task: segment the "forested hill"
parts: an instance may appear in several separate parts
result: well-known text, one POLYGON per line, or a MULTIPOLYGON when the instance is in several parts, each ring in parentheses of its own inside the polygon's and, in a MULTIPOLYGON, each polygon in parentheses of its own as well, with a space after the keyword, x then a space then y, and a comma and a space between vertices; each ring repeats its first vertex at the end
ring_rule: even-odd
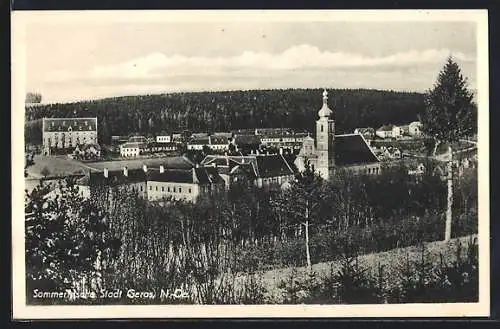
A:
MULTIPOLYGON (((111 135, 127 135, 134 132, 145 134, 154 134, 161 131, 176 131, 187 129, 194 131, 229 131, 234 129, 264 127, 288 127, 296 129, 313 131, 318 110, 322 107, 322 89, 288 89, 286 90, 261 90, 214 92, 178 93, 154 95, 128 96, 81 102, 41 105, 26 108, 27 134, 34 142, 42 137, 37 131, 41 125, 39 119, 43 117, 98 117, 99 125, 99 139, 101 143, 108 143, 111 135)), ((414 93, 357 89, 329 90, 329 106, 334 112, 337 134, 351 132, 354 128, 367 126, 376 128, 387 123, 399 124, 406 123, 417 119, 417 113, 424 108, 423 94, 414 93)))

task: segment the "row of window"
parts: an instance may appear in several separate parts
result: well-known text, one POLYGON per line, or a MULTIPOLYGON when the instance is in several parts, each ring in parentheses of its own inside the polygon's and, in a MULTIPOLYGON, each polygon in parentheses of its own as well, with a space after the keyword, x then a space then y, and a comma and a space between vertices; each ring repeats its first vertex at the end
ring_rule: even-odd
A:
MULTIPOLYGON (((174 193, 182 193, 182 187, 176 187, 174 186, 171 190, 171 187, 169 186, 167 186, 167 192, 171 192, 172 191, 174 193)), ((192 193, 192 188, 189 188, 187 189, 188 193, 192 193)), ((161 191, 164 192, 165 192, 165 187, 163 186, 161 186, 161 191)), ((154 186, 150 185, 149 188, 150 191, 152 191, 154 186)), ((159 191, 159 187, 157 186, 155 186, 155 191, 159 191)), ((142 192, 142 188, 141 186, 141 190, 142 192)))
POLYGON ((365 173, 372 174, 378 174, 379 172, 379 168, 377 167, 372 167, 374 168, 368 167, 370 168, 365 169, 365 173))

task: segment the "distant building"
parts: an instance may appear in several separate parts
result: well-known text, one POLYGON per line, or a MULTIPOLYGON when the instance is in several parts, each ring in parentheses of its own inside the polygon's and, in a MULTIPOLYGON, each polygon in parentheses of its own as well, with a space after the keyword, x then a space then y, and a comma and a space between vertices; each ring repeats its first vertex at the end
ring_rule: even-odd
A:
POLYGON ((214 136, 210 135, 212 136, 194 138, 190 141, 189 141, 187 146, 188 150, 202 150, 205 146, 214 151, 227 151, 229 148, 229 141, 227 137, 223 136, 214 136))
POLYGON ((42 131, 43 153, 47 155, 51 154, 55 149, 74 149, 79 144, 98 144, 97 125, 97 118, 43 118, 42 123, 42 131))
POLYGON ((127 142, 127 143, 120 145, 120 155, 123 157, 136 157, 143 154, 146 151, 148 143, 144 142, 127 142))
POLYGON ((409 135, 414 137, 421 136, 422 134, 421 130, 422 126, 422 124, 418 121, 413 121, 415 122, 411 122, 408 126, 409 126, 409 135))
POLYGON ((380 163, 378 158, 373 152, 362 135, 358 134, 353 134, 335 135, 335 124, 334 120, 331 116, 333 112, 328 106, 328 94, 326 90, 323 93, 323 105, 318 114, 319 118, 316 122, 316 140, 310 137, 305 137, 302 146, 294 163, 299 172, 305 170, 306 166, 310 165, 313 171, 317 172, 325 179, 329 179, 333 174, 337 168, 343 168, 357 173, 378 174, 380 170, 380 163))
POLYGON ((156 142, 159 143, 171 143, 172 141, 171 135, 163 133, 156 136, 156 142))
POLYGON ((403 135, 403 131, 399 126, 395 125, 393 125, 392 128, 392 137, 395 138, 399 138, 403 135))
POLYGON ((99 159, 101 156, 101 148, 99 144, 78 144, 73 152, 73 156, 78 159, 83 159, 87 160, 92 159, 99 159))
POLYGON ((144 136, 137 135, 139 136, 133 136, 129 137, 128 142, 133 143, 148 143, 148 139, 144 136))
POLYGON ((393 130, 394 126, 395 125, 385 125, 376 130, 376 136, 377 136, 384 139, 387 138, 393 138, 394 136, 393 130))
POLYGON ((365 139, 373 139, 375 136, 375 131, 373 128, 367 127, 365 128, 357 128, 354 130, 354 134, 358 134, 363 135, 365 139))
POLYGON ((260 149, 261 144, 261 140, 259 136, 255 135, 251 135, 247 134, 247 135, 238 134, 233 138, 232 142, 238 152, 249 152, 253 150, 255 151, 260 149))

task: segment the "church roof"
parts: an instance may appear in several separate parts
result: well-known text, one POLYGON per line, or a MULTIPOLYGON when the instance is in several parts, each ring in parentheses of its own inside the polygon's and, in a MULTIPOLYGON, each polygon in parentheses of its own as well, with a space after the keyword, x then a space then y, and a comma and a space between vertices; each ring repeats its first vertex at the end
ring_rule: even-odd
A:
POLYGON ((378 158, 374 154, 362 136, 358 134, 348 134, 344 135, 335 135, 335 164, 338 166, 345 166, 366 163, 379 162, 378 158))

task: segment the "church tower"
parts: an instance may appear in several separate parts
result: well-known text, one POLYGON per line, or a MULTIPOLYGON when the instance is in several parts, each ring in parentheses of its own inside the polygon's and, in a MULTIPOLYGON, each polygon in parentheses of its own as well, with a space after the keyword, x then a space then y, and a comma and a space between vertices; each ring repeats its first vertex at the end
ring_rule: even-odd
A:
POLYGON ((330 173, 335 169, 335 152, 334 148, 335 138, 335 131, 334 120, 330 117, 333 113, 328 106, 328 94, 326 90, 323 91, 323 105, 318 114, 319 118, 316 123, 316 148, 317 156, 316 169, 324 179, 329 179, 330 173))

